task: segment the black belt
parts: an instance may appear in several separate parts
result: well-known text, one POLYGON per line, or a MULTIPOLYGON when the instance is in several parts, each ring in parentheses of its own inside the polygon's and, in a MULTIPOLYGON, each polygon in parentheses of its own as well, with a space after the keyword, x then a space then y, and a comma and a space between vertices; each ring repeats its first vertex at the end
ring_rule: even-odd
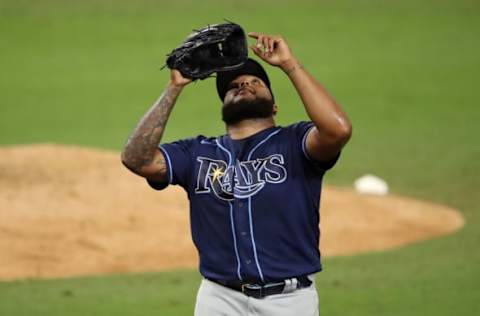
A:
POLYGON ((295 289, 298 289, 308 287, 313 283, 307 276, 301 276, 293 278, 276 282, 272 282, 264 284, 252 283, 247 283, 240 281, 226 281, 222 280, 210 279, 209 280, 216 283, 234 290, 241 292, 247 296, 256 298, 260 299, 270 295, 279 294, 283 293, 286 286, 289 281, 288 280, 296 279, 297 283, 295 289))

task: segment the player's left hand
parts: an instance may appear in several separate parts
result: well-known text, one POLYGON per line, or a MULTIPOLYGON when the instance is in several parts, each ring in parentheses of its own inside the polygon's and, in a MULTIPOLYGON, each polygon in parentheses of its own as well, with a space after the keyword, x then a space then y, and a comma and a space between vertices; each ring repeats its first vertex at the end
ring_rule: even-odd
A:
POLYGON ((264 61, 270 64, 270 65, 277 66, 283 69, 294 57, 285 39, 280 36, 274 36, 255 32, 251 32, 247 34, 250 37, 256 39, 256 44, 251 46, 252 51, 264 61))

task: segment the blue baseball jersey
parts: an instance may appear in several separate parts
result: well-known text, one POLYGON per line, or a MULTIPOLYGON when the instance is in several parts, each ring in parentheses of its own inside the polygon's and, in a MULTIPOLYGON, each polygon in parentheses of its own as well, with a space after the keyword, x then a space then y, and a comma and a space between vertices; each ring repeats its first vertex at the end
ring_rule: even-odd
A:
POLYGON ((209 279, 255 281, 274 281, 321 271, 319 245, 319 208, 322 179, 325 172, 334 165, 338 157, 327 163, 320 164, 311 160, 305 150, 305 141, 308 130, 314 126, 312 122, 300 122, 286 127, 275 126, 265 129, 244 139, 234 140, 227 135, 211 138, 201 136, 160 145, 167 163, 168 183, 148 183, 154 188, 160 190, 171 184, 180 185, 186 190, 190 203, 190 216, 192 239, 199 252, 201 274, 209 279))

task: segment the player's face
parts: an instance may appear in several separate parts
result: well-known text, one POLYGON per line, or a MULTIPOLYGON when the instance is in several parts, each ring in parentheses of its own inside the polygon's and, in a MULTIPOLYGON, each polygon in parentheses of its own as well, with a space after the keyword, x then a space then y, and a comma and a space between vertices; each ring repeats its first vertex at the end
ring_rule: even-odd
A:
POLYGON ((224 104, 222 108, 222 120, 228 125, 235 124, 245 119, 266 118, 275 114, 275 108, 272 96, 269 89, 261 79, 255 76, 249 75, 243 75, 238 77, 229 84, 229 89, 225 95, 224 104))
POLYGON ((241 100, 251 100, 257 98, 270 99, 271 101, 272 97, 270 91, 264 82, 259 78, 255 76, 251 75, 241 75, 229 83, 227 92, 224 99, 224 104, 229 103, 235 103, 241 100))

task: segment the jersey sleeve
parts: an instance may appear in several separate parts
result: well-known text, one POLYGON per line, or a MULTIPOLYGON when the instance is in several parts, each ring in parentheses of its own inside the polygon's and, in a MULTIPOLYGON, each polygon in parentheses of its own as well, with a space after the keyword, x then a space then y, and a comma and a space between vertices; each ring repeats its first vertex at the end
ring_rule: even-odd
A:
POLYGON ((340 153, 330 160, 329 161, 321 162, 315 160, 308 155, 306 148, 306 141, 308 133, 314 126, 313 122, 309 121, 303 121, 296 123, 289 126, 293 131, 297 146, 297 149, 300 150, 306 164, 313 168, 316 172, 323 173, 332 168, 336 163, 340 157, 340 153))
POLYGON ((147 179, 148 184, 153 188, 157 190, 164 190, 169 184, 179 185, 186 189, 190 180, 191 174, 191 169, 193 165, 192 158, 198 140, 194 138, 190 138, 169 143, 161 144, 158 148, 163 154, 166 162, 167 170, 167 182, 156 182, 147 179))

